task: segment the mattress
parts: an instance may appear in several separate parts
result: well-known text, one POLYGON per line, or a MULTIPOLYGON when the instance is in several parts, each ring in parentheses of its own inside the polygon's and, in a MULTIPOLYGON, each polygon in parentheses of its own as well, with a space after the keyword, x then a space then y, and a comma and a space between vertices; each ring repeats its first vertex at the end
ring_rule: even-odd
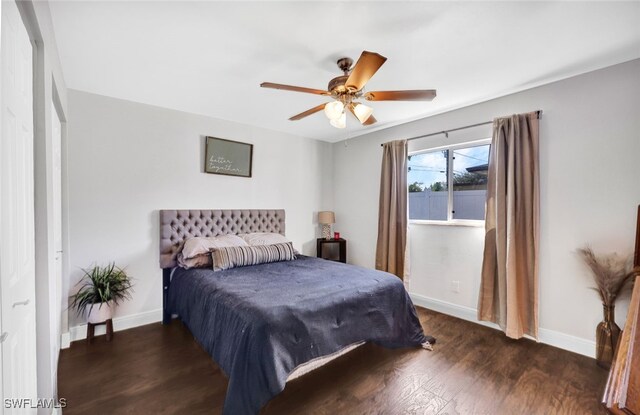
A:
POLYGON ((359 343, 370 342, 389 348, 418 347, 433 339, 424 335, 414 307, 401 281, 391 274, 315 258, 300 256, 296 260, 251 266, 216 272, 208 269, 178 269, 174 272, 168 295, 168 309, 179 316, 202 346, 228 376, 229 382, 223 410, 224 414, 254 414, 273 397, 282 391, 289 376, 297 367, 334 354, 359 343))

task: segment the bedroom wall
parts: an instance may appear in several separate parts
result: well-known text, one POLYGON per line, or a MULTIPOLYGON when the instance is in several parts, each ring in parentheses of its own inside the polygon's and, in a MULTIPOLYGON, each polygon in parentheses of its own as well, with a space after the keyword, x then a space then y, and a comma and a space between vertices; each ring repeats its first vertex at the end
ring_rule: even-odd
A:
MULTIPOLYGON (((590 288, 593 284, 590 274, 575 253, 576 249, 588 243, 597 251, 630 254, 633 250, 637 206, 640 202, 640 189, 635 171, 640 153, 640 76, 640 59, 395 127, 375 132, 333 145, 336 227, 349 242, 349 262, 374 268, 381 151, 380 143, 491 120, 495 117, 540 109, 544 111, 540 124, 541 149, 540 311, 540 341, 588 355, 594 356, 595 327, 602 318, 599 297, 590 288)), ((480 280, 484 228, 412 224, 410 228, 411 277, 409 289, 416 303, 474 321, 480 280), (451 291, 451 280, 460 281, 460 293, 451 291)), ((450 134, 448 140, 443 136, 410 141, 411 151, 491 137, 491 125, 450 134)), ((621 327, 627 313, 628 295, 618 300, 617 321, 621 327)))
MULTIPOLYGON (((81 276, 80 268, 112 261, 125 268, 135 280, 133 299, 116 309, 115 329, 162 319, 161 270, 158 263, 158 209, 219 208, 285 208, 287 235, 303 254, 315 254, 315 236, 320 233, 315 220, 315 212, 332 208, 331 144, 245 125, 92 94, 69 89, 69 110, 71 119, 68 145, 71 288, 81 276), (204 139, 206 135, 253 143, 253 178, 233 177, 203 173, 204 139)), ((71 340, 84 337, 83 321, 70 312, 71 340)))

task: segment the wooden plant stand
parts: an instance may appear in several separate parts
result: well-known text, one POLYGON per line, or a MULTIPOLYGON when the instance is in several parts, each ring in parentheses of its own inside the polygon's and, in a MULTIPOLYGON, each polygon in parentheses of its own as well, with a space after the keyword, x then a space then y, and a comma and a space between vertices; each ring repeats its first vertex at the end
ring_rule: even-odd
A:
POLYGON ((87 323, 87 344, 91 344, 93 340, 94 336, 95 327, 101 325, 106 325, 106 340, 111 341, 113 337, 113 324, 112 319, 109 319, 100 323, 87 323))

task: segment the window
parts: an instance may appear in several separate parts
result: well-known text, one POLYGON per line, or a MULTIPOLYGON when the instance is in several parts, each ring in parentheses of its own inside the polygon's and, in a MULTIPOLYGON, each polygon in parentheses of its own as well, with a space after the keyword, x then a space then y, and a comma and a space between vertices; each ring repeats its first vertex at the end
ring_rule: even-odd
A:
POLYGON ((409 210, 409 219, 413 221, 437 221, 442 222, 483 221, 485 215, 488 163, 490 144, 490 139, 477 142, 414 153, 408 156, 409 210))

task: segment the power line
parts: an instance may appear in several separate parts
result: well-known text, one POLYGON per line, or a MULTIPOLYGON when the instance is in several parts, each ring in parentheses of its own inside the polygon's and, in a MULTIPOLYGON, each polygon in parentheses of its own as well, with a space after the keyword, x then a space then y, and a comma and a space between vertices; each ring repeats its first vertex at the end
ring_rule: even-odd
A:
POLYGON ((409 168, 416 169, 422 169, 441 170, 446 170, 446 168, 445 167, 439 168, 441 167, 435 167, 418 165, 416 166, 408 166, 409 168))
POLYGON ((416 164, 412 165, 413 164, 408 164, 409 167, 427 168, 437 168, 437 169, 441 168, 445 168, 445 166, 439 167, 436 165, 431 164, 431 165, 420 164, 416 164))
POLYGON ((442 173, 446 173, 446 170, 431 169, 427 168, 413 167, 409 167, 409 171, 420 171, 433 172, 442 173))
POLYGON ((461 153, 455 152, 454 150, 454 155, 460 155, 469 158, 484 162, 484 163, 488 163, 488 160, 486 159, 482 159, 475 157, 471 156, 461 153))

